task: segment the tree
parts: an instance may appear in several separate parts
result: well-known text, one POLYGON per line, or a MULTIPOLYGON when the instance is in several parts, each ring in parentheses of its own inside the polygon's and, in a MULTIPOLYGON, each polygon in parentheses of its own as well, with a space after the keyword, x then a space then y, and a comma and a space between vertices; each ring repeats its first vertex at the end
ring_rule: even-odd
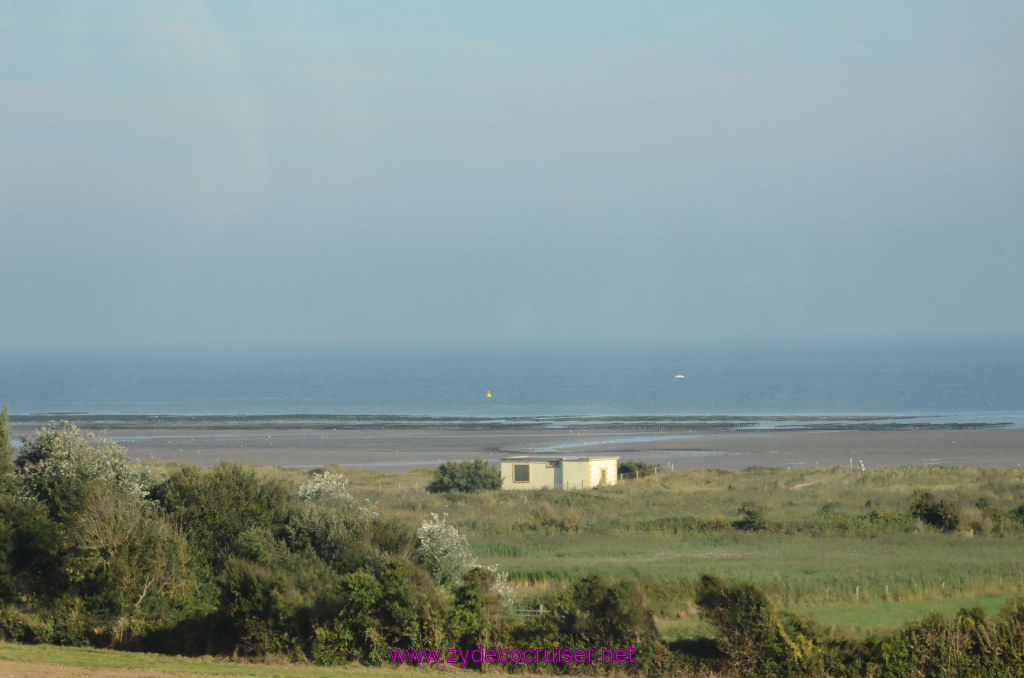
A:
POLYGON ((501 489, 502 481, 500 474, 484 461, 478 459, 471 462, 449 462, 442 465, 436 470, 435 475, 427 488, 429 492, 439 493, 446 492, 471 492, 501 489))

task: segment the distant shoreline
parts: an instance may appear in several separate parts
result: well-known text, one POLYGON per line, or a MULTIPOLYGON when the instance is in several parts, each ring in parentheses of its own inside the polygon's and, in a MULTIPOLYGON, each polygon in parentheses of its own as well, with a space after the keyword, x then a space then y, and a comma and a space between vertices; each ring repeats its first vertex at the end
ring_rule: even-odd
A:
POLYGON ((13 425, 42 427, 53 421, 67 420, 85 429, 131 429, 135 428, 184 429, 201 428, 234 430, 291 429, 359 430, 443 430, 460 431, 569 430, 721 431, 748 430, 961 430, 1017 428, 1014 421, 993 421, 977 415, 809 415, 699 415, 695 416, 647 415, 601 416, 524 416, 512 417, 308 414, 255 415, 94 414, 67 412, 9 416, 13 425))

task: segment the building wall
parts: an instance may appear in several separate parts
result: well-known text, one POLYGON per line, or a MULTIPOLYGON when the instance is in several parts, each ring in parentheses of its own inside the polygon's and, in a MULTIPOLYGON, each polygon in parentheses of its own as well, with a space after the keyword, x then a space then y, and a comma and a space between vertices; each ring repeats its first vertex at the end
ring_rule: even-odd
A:
POLYGON ((591 487, 590 474, 590 463, 586 460, 566 460, 562 462, 563 476, 562 489, 587 489, 591 487))
POLYGON ((593 459, 590 463, 590 473, 591 487, 596 487, 601 485, 601 471, 603 468, 606 472, 606 485, 616 485, 618 476, 618 466, 617 459, 593 459))
POLYGON ((538 461, 508 461, 502 460, 501 465, 502 489, 509 490, 528 490, 560 487, 561 482, 556 483, 556 471, 561 471, 552 462, 538 461), (530 482, 514 482, 514 466, 520 464, 530 465, 530 482))
POLYGON ((553 459, 549 460, 501 460, 502 490, 526 490, 552 488, 569 490, 588 489, 601 485, 601 469, 606 471, 606 485, 614 485, 617 481, 617 458, 604 459, 566 460, 553 459), (530 478, 528 482, 515 482, 514 469, 515 465, 528 465, 530 470, 530 478))

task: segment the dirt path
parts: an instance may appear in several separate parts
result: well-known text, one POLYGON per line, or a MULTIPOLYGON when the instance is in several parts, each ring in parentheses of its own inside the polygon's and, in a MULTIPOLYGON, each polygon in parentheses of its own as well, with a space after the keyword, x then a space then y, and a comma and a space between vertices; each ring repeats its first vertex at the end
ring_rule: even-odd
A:
POLYGON ((44 663, 10 661, 0 660, 0 678, 180 678, 185 675, 191 678, 214 678, 213 674, 169 673, 140 669, 91 668, 44 663))

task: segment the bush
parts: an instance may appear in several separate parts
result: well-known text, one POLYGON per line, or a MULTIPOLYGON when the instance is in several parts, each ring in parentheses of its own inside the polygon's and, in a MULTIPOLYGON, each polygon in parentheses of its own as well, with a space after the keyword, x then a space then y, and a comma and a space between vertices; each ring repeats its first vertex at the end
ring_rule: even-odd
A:
POLYGON ((373 570, 363 569, 341 577, 340 610, 334 619, 315 627, 311 653, 313 660, 322 664, 337 664, 354 660, 369 664, 380 664, 388 660, 388 648, 442 647, 445 640, 444 621, 448 616, 447 605, 435 595, 435 590, 426 574, 414 567, 407 560, 389 559, 373 570))
MULTIPOLYGON (((548 601, 552 613, 540 616, 515 631, 515 644, 526 647, 555 648, 557 644, 567 648, 591 648, 634 649, 634 663, 597 663, 589 665, 586 670, 646 672, 658 675, 667 671, 669 660, 667 650, 661 642, 651 613, 646 606, 638 584, 634 580, 624 579, 612 583, 598 575, 589 575, 579 580, 568 589, 548 601)), ((571 665, 557 665, 563 670, 583 669, 583 666, 571 665)))
POLYGON ((927 524, 941 529, 948 532, 954 531, 959 524, 960 520, 959 510, 956 505, 949 501, 942 499, 938 499, 929 492, 920 492, 914 495, 910 511, 912 515, 927 524))
POLYGON ((52 520, 45 505, 30 498, 0 495, 0 601, 11 601, 22 595, 45 593, 54 596, 65 581, 62 568, 63 546, 59 525, 52 520))
POLYGON ((746 531, 762 531, 767 529, 767 523, 763 511, 755 506, 750 502, 746 502, 740 507, 740 512, 743 517, 732 524, 734 528, 746 531))
POLYGON ((438 467, 432 480, 427 486, 427 490, 434 493, 455 492, 472 492, 501 489, 502 481, 500 473, 484 461, 478 459, 473 461, 459 462, 448 462, 438 467))
POLYGON ((310 626, 302 616, 307 612, 314 594, 297 583, 295 573, 287 572, 285 568, 236 558, 227 561, 218 582, 221 590, 220 610, 224 617, 228 631, 228 644, 234 653, 250 656, 285 655, 300 658, 304 644, 311 634, 310 626))
POLYGON ((123 496, 133 499, 141 499, 146 496, 149 479, 142 467, 131 460, 122 448, 113 443, 90 434, 84 434, 74 425, 64 421, 58 425, 54 423, 39 431, 35 439, 26 443, 16 461, 17 469, 26 489, 41 501, 46 503, 55 519, 62 520, 75 513, 81 508, 83 500, 82 494, 86 485, 93 483, 108 484, 123 496))
POLYGON ((416 531, 417 541, 416 557, 427 569, 438 584, 448 587, 453 587, 462 584, 464 575, 474 569, 481 568, 488 570, 495 576, 494 589, 510 606, 513 601, 512 588, 508 581, 508 573, 499 572, 496 565, 481 566, 471 551, 466 537, 456 528, 434 513, 431 520, 424 521, 416 531))
POLYGON ((190 607, 197 591, 189 565, 189 548, 183 536, 151 503, 124 497, 108 484, 92 483, 86 487, 83 508, 67 522, 67 540, 66 573, 72 587, 87 603, 89 609, 125 618, 140 617, 168 621, 190 607))
POLYGON ((302 501, 311 502, 318 502, 318 501, 348 505, 353 502, 353 498, 347 489, 348 482, 343 475, 327 471, 314 474, 298 488, 298 496, 302 501))
POLYGON ((211 472, 191 466, 184 467, 171 475, 159 486, 154 489, 154 495, 186 534, 197 553, 216 569, 220 569, 227 559, 235 555, 235 546, 239 535, 251 528, 267 528, 275 531, 281 529, 293 512, 295 498, 283 481, 261 478, 253 469, 220 462, 211 472))
POLYGON ((431 520, 425 520, 416 531, 418 541, 417 556, 436 581, 443 586, 460 584, 464 574, 478 565, 470 549, 467 539, 458 529, 436 514, 431 514, 431 520))
MULTIPOLYGON (((373 527, 379 519, 373 518, 357 510, 348 510, 335 505, 319 503, 305 503, 290 514, 287 523, 280 529, 280 536, 292 551, 319 558, 340 574, 351 572, 373 563, 386 548, 381 548, 377 541, 378 531, 373 527)), ((407 529, 403 535, 390 535, 396 543, 400 536, 410 543, 412 538, 407 529)))
POLYGON ((618 472, 621 474, 630 474, 636 478, 649 476, 655 474, 659 467, 658 465, 634 460, 631 460, 618 463, 618 472))
POLYGON ((486 568, 475 568, 467 573, 454 593, 454 608, 449 617, 451 628, 450 635, 460 648, 489 647, 501 647, 507 644, 513 625, 508 604, 507 591, 508 584, 494 570, 486 568))
POLYGON ((788 629, 776 615, 763 592, 749 584, 728 585, 710 574, 701 578, 698 590, 697 603, 702 613, 715 629, 719 646, 734 669, 742 675, 775 676, 817 675, 822 672, 821 659, 815 651, 812 638, 807 637, 805 627, 793 622, 788 629))

